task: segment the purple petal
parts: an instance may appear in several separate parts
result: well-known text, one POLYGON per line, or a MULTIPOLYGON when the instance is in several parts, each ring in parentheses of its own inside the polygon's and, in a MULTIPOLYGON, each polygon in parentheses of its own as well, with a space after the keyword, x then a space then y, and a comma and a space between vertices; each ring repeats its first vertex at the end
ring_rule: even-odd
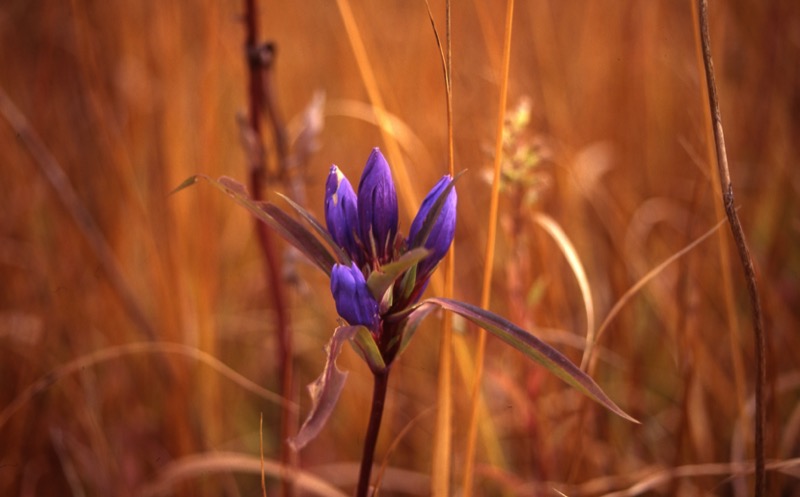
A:
POLYGON ((374 148, 367 162, 359 184, 357 207, 361 240, 370 254, 380 262, 386 262, 391 256, 391 249, 397 232, 398 220, 397 197, 389 165, 378 148, 374 148))
MULTIPOLYGON (((418 241, 432 253, 419 264, 418 273, 423 278, 435 267, 448 251, 454 237, 456 221, 457 193, 453 187, 447 195, 426 239, 418 241)), ((437 199, 443 194, 450 183, 452 178, 448 175, 444 175, 427 195, 423 201, 419 211, 412 223, 409 235, 409 240, 414 241, 423 229, 427 219, 434 209, 437 199)))
POLYGON ((328 230, 335 242, 341 247, 354 259, 360 261, 364 257, 357 257, 360 253, 356 236, 358 224, 357 198, 350 183, 335 165, 331 167, 326 183, 325 202, 325 217, 328 230))
POLYGON ((370 292, 363 274, 354 261, 350 266, 334 264, 331 275, 331 289, 335 302, 338 314, 351 325, 363 325, 373 330, 378 320, 378 303, 370 292))

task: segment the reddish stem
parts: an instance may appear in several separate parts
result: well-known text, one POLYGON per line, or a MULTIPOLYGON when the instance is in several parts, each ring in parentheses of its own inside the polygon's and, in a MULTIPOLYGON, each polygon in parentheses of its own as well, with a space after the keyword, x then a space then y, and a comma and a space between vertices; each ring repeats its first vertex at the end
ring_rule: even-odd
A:
POLYGON ((373 465, 374 455, 384 409, 389 377, 389 368, 374 373, 374 385, 371 411, 366 435, 365 439, 358 483, 356 497, 369 497, 371 471, 373 465))
MULTIPOLYGON (((265 262, 265 280, 271 294, 272 304, 276 317, 278 347, 277 354, 282 395, 288 399, 294 398, 293 379, 293 346, 290 333, 287 300, 281 274, 280 252, 276 248, 272 232, 262 223, 256 220, 255 227, 258 240, 265 262)), ((245 0, 245 12, 246 34, 245 44, 249 78, 248 83, 249 103, 248 122, 259 147, 259 152, 263 151, 263 143, 261 135, 261 117, 264 110, 264 68, 272 61, 264 55, 271 55, 268 46, 261 47, 258 43, 258 14, 255 0, 245 0)), ((262 158, 250 164, 250 178, 249 185, 254 201, 263 200, 263 186, 266 170, 262 153, 252 155, 262 158)), ((291 436, 293 424, 292 413, 284 407, 281 417, 280 441, 284 441, 291 436)), ((292 454, 287 444, 281 443, 281 462, 287 466, 292 466, 292 454)), ((294 488, 290 481, 282 480, 282 496, 287 497, 294 495, 294 488)))

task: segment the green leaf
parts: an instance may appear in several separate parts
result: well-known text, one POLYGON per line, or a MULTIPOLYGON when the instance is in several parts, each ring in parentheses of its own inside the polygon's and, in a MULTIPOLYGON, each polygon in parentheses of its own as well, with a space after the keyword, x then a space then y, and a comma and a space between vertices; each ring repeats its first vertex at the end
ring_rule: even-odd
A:
POLYGON ((374 339, 371 332, 365 326, 359 326, 359 330, 351 340, 351 344, 355 350, 367 363, 373 373, 383 371, 386 367, 385 363, 377 344, 374 339))
POLYGON ((336 328, 326 348, 327 359, 323 372, 318 378, 307 387, 312 400, 312 407, 298 434, 288 441, 293 450, 300 450, 317 436, 324 427, 336 404, 343 388, 348 372, 339 370, 336 364, 336 360, 341 352, 344 342, 349 341, 359 333, 361 328, 367 330, 362 326, 343 326, 336 328))
POLYGON ((386 292, 391 288, 394 283, 405 271, 413 266, 423 259, 429 254, 429 250, 422 248, 416 248, 407 252, 394 262, 384 265, 371 273, 367 281, 367 284, 374 298, 380 302, 384 297, 386 292))
POLYGON ((169 193, 169 195, 172 195, 197 183, 199 177, 197 175, 189 177, 185 180, 178 186, 169 193))
POLYGON ((438 309, 438 307, 434 305, 424 305, 426 301, 414 308, 414 309, 405 319, 400 338, 402 340, 396 356, 399 357, 407 347, 420 324, 430 313, 438 309))
POLYGON ((422 318, 430 312, 423 310, 424 306, 437 306, 460 315, 486 330, 542 365, 554 374, 572 386, 614 413, 627 420, 637 423, 639 422, 626 413, 615 404, 589 376, 558 351, 540 340, 533 335, 502 317, 491 312, 469 304, 449 299, 439 298, 431 298, 422 302, 409 316, 409 325, 417 326, 422 318), (414 315, 420 313, 419 317, 414 315))
POLYGON ((266 202, 258 202, 251 199, 244 185, 228 177, 220 177, 218 181, 204 175, 197 175, 187 179, 171 193, 174 193, 194 184, 200 180, 204 180, 231 197, 240 205, 244 207, 259 219, 276 231, 289 243, 295 247, 329 276, 332 268, 336 261, 328 250, 310 231, 273 204, 266 202))
POLYGON ((409 270, 405 272, 400 286, 402 298, 407 299, 410 297, 416 285, 417 270, 418 266, 412 266, 409 270))

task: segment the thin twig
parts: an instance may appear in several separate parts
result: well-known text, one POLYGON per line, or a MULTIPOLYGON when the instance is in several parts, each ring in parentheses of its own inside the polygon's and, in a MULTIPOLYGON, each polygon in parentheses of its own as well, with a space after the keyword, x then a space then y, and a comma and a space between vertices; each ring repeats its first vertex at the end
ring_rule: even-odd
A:
MULTIPOLYGON (((743 353, 740 343, 740 319, 737 312, 732 279, 730 259, 729 241, 724 232, 720 231, 717 237, 717 247, 722 276, 721 287, 724 296, 725 312, 729 328, 728 341, 732 362, 736 394, 739 410, 743 412, 747 394, 746 376, 743 353)), ((704 113, 704 124, 707 143, 706 149, 707 159, 705 166, 709 171, 709 177, 714 178, 718 175, 715 163, 715 151, 713 133, 713 125, 711 113, 704 113)), ((692 8, 693 27, 696 37, 696 58, 699 71, 704 71, 704 62, 702 46, 700 39, 700 27, 699 12, 692 8)), ((745 439, 750 439, 749 426, 742 416, 737 429, 741 431, 745 439)), ((724 206, 714 201, 714 210, 716 219, 723 216, 724 206)), ((690 9, 693 5, 695 0, 689 0, 690 9)), ((703 166, 702 159, 694 161, 703 166)))
POLYGON ((753 263, 746 240, 735 206, 733 188, 729 170, 716 86, 711 52, 708 19, 708 0, 698 0, 701 40, 710 111, 713 123, 714 138, 720 182, 726 215, 734 238, 746 280, 749 297, 751 303, 756 353, 756 370, 755 393, 756 402, 755 423, 755 483, 754 496, 759 497, 766 495, 766 485, 764 431, 766 419, 766 408, 764 400, 764 394, 766 383, 766 339, 763 327, 763 318, 753 263))

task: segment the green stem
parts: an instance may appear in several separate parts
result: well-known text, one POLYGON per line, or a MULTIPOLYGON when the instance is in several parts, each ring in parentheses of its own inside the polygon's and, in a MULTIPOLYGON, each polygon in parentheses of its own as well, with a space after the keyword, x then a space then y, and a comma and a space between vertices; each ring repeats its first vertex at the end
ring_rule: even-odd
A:
POLYGON ((389 376, 389 369, 387 368, 379 372, 373 372, 374 376, 374 383, 372 405, 364 446, 357 489, 356 497, 369 497, 369 493, 371 472, 373 464, 374 455, 384 408, 389 376))

